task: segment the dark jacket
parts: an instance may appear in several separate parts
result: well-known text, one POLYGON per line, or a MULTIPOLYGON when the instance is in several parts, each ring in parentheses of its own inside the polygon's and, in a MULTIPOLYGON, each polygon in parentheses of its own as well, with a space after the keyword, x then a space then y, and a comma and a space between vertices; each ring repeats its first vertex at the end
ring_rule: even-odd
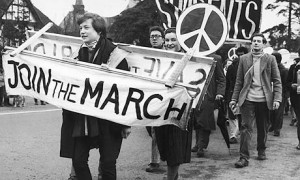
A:
POLYGON ((288 74, 288 69, 283 66, 284 65, 280 63, 279 62, 278 67, 280 73, 282 86, 282 99, 287 99, 289 96, 288 84, 287 80, 288 74))
POLYGON ((236 76, 239 63, 239 58, 237 58, 233 60, 233 62, 228 68, 226 76, 226 85, 225 94, 225 98, 227 105, 231 100, 231 99, 233 92, 236 80, 236 76))
MULTIPOLYGON (((117 138, 121 138, 121 132, 122 128, 126 127, 126 126, 119 124, 106 120, 95 117, 89 116, 75 112, 69 111, 64 109, 62 114, 63 118, 63 121, 61 129, 61 145, 60 156, 63 157, 72 158, 74 149, 74 137, 79 137, 84 136, 85 118, 87 118, 87 126, 89 134, 88 135, 91 139, 91 148, 96 148, 99 146, 98 141, 99 137, 103 133, 105 128, 105 132, 109 132, 112 136, 116 136, 117 138)), ((107 63, 111 53, 116 47, 112 42, 104 38, 100 38, 95 48, 92 52, 92 57, 94 57, 98 49, 99 50, 95 59, 91 58, 89 60, 89 53, 87 48, 85 47, 80 48, 78 55, 78 61, 88 62, 99 65, 103 63, 107 63)), ((125 59, 117 66, 117 69, 129 70, 128 65, 125 59)))
POLYGON ((194 129, 198 129, 202 128, 208 130, 214 130, 216 129, 214 116, 214 109, 218 109, 217 104, 218 104, 215 99, 216 95, 219 94, 224 96, 225 94, 225 89, 226 81, 224 73, 222 64, 222 60, 220 56, 214 54, 210 56, 213 57, 216 62, 216 66, 209 84, 205 95, 201 105, 200 109, 195 109, 193 114, 194 122, 194 129))
POLYGON ((300 58, 297 58, 295 59, 296 63, 291 65, 288 72, 287 83, 287 87, 290 94, 290 98, 297 96, 297 92, 296 88, 292 88, 291 86, 293 83, 297 83, 297 72, 300 68, 300 58))

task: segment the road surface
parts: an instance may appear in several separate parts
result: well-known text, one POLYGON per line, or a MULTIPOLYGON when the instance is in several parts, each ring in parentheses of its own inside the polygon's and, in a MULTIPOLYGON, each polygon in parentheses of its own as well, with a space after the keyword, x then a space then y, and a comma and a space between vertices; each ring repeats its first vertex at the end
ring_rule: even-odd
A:
MULTIPOLYGON (((59 157, 60 130, 61 122, 61 110, 49 104, 45 106, 38 105, 34 105, 33 100, 27 97, 27 102, 26 107, 21 108, 5 107, 0 107, 0 180, 67 180, 70 172, 71 160, 59 157)), ((234 163, 239 157, 238 149, 239 145, 231 145, 230 154, 223 139, 218 128, 211 136, 209 146, 204 158, 198 158, 193 153, 191 163, 180 166, 180 180, 267 180, 300 180, 300 151, 295 149, 298 142, 296 132, 296 126, 289 127, 290 117, 285 115, 283 129, 280 137, 275 137, 270 133, 267 144, 268 148, 266 152, 268 160, 264 161, 259 161, 255 160, 257 155, 256 150, 256 131, 252 139, 251 159, 248 167, 241 169, 234 168, 234 163)), ((123 180, 163 180, 166 176, 166 163, 162 162, 162 171, 158 173, 150 173, 144 172, 150 158, 150 146, 151 140, 144 127, 132 127, 132 133, 128 139, 124 140, 117 166, 118 179, 123 180)), ((99 154, 97 150, 92 150, 90 156, 90 168, 95 180, 96 179, 99 154)))

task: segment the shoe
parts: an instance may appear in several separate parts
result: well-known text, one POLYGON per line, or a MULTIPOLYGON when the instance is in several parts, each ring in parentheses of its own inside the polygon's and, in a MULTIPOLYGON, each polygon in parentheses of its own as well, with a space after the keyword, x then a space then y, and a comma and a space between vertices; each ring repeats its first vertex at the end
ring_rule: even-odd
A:
POLYGON ((76 176, 71 176, 67 179, 70 180, 78 180, 76 176))
POLYGON ((271 126, 268 131, 269 132, 273 132, 274 130, 275 129, 271 126))
POLYGON ((266 160, 267 159, 266 156, 265 151, 259 151, 258 154, 257 160, 266 160))
POLYGON ((290 125, 290 126, 294 126, 294 124, 298 121, 296 119, 292 119, 290 125))
POLYGON ((99 174, 98 176, 98 180, 102 180, 102 175, 99 174))
POLYGON ((158 172, 159 170, 159 164, 157 163, 150 163, 146 169, 146 172, 158 172))
POLYGON ((197 152, 197 157, 204 157, 204 149, 203 148, 199 148, 197 152))
POLYGON ((300 150, 300 144, 297 144, 299 145, 295 148, 298 150, 300 150))
POLYGON ((198 148, 199 147, 195 146, 191 149, 191 152, 197 152, 198 150, 198 148))
POLYGON ((278 130, 274 130, 274 136, 279 137, 280 135, 280 131, 278 130))
POLYGON ((230 144, 234 144, 238 143, 237 139, 234 137, 233 137, 229 139, 229 142, 230 144))
POLYGON ((241 158, 234 164, 236 168, 242 168, 248 166, 248 162, 245 158, 241 158))

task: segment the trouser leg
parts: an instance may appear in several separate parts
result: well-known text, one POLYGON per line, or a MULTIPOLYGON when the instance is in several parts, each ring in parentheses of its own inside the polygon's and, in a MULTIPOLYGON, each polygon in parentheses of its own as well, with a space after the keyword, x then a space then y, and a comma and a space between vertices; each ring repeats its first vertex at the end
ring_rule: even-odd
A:
POLYGON ((4 104, 4 86, 0 87, 0 105, 3 106, 4 104))
POLYGON ((72 163, 75 170, 76 176, 78 180, 92 180, 91 174, 90 171, 88 164, 89 151, 90 149, 88 137, 77 137, 79 138, 75 138, 75 144, 74 155, 72 159, 72 163))
POLYGON ((199 149, 206 149, 208 146, 209 142, 209 138, 211 131, 209 130, 201 129, 196 130, 198 131, 198 138, 197 145, 199 149))
POLYGON ((70 177, 75 177, 76 175, 75 170, 73 166, 73 163, 72 163, 70 175, 70 177))
POLYGON ((246 100, 239 110, 241 110, 241 114, 242 120, 240 134, 241 134, 240 139, 240 154, 241 158, 243 158, 249 160, 250 156, 249 150, 250 146, 255 119, 255 104, 252 102, 246 100))
POLYGON ((152 138, 151 151, 151 159, 150 163, 160 163, 160 157, 158 148, 157 143, 155 132, 153 127, 151 127, 152 138))
POLYGON ((196 143, 195 141, 195 146, 199 148, 199 143, 198 145, 199 141, 199 129, 195 129, 195 139, 196 143))
POLYGON ((108 128, 102 128, 102 133, 100 137, 99 154, 100 152, 100 165, 101 169, 102 177, 103 180, 116 180, 117 178, 116 166, 116 162, 120 152, 122 141, 121 132, 117 131, 112 131, 110 127, 111 127, 110 122, 101 122, 104 124, 100 124, 108 128))
POLYGON ((277 130, 278 131, 282 129, 283 121, 283 119, 285 107, 287 103, 287 99, 285 97, 284 99, 283 97, 282 102, 279 107, 276 113, 275 121, 274 126, 274 130, 277 130))
POLYGON ((234 137, 235 137, 235 139, 238 132, 238 128, 239 130, 238 125, 238 119, 230 119, 228 120, 229 124, 229 129, 230 131, 229 138, 233 138, 234 137))
POLYGON ((264 151, 266 148, 267 134, 268 130, 269 118, 269 111, 266 102, 259 102, 255 103, 255 113, 256 117, 257 133, 257 150, 260 151, 264 151))
POLYGON ((300 119, 300 95, 294 95, 290 97, 291 105, 293 109, 294 115, 295 113, 295 117, 297 121, 297 135, 299 143, 300 143, 300 121, 299 123, 300 119))

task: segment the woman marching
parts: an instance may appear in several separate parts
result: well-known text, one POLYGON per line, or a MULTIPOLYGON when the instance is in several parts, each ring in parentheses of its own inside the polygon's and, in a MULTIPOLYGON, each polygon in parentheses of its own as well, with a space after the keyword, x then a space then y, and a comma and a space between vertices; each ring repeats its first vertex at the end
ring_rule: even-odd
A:
MULTIPOLYGON (((187 131, 185 131, 176 126, 172 125, 163 125, 165 126, 156 127, 155 132, 157 139, 157 143, 160 154, 161 160, 167 162, 167 180, 178 180, 178 172, 180 164, 189 163, 191 159, 191 150, 192 132, 192 128, 189 126, 187 131)), ((170 28, 165 31, 165 49, 169 51, 180 52, 182 51, 176 36, 176 28, 170 28)))

